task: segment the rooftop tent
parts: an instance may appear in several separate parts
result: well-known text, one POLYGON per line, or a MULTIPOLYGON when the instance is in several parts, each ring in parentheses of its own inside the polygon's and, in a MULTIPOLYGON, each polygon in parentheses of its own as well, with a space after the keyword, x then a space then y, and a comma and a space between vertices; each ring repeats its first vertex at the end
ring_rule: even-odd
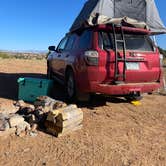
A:
POLYGON ((154 0, 88 0, 85 4, 83 8, 71 27, 70 31, 73 31, 85 26, 91 26, 99 24, 114 23, 116 23, 120 21, 124 21, 136 27, 149 28, 152 32, 154 34, 159 34, 166 33, 166 29, 160 18, 156 5, 154 0))

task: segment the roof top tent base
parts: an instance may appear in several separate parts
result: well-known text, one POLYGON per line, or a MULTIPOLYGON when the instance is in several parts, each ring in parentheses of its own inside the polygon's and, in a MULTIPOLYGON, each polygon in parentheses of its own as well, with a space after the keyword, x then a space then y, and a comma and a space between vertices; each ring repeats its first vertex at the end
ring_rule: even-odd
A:
POLYGON ((85 4, 83 8, 70 29, 70 31, 74 31, 83 27, 94 26, 94 25, 111 23, 118 24, 119 22, 123 23, 127 23, 126 26, 130 26, 140 28, 149 29, 154 35, 166 33, 166 29, 160 18, 156 5, 154 0, 88 0, 85 4))

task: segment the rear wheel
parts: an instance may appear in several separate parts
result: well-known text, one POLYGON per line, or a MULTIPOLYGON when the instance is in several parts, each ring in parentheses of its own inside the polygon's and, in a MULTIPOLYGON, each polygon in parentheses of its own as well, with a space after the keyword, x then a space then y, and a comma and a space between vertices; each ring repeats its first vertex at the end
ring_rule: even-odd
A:
POLYGON ((75 83, 74 74, 72 70, 68 70, 67 72, 66 79, 66 89, 67 97, 69 101, 74 101, 76 98, 76 88, 75 83))
POLYGON ((90 95, 87 93, 81 93, 77 91, 75 80, 73 71, 70 68, 67 72, 66 79, 66 88, 67 98, 69 102, 78 102, 78 101, 82 102, 86 102, 90 100, 90 95))

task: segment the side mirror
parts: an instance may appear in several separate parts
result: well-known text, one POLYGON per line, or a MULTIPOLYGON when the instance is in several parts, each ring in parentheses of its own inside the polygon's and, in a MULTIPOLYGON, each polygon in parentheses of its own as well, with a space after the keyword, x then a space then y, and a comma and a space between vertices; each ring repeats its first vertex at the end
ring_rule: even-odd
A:
POLYGON ((48 49, 50 51, 56 51, 56 47, 54 46, 49 46, 48 49))

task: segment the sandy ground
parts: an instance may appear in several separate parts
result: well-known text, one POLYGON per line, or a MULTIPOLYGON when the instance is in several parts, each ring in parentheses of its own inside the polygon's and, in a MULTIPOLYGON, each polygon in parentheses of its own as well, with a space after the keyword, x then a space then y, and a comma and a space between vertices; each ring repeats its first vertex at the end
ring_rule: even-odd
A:
MULTIPOLYGON (((84 115, 83 129, 82 129, 64 137, 56 138, 40 131, 37 137, 33 137, 27 136, 22 138, 14 136, 6 137, 4 138, 0 137, 0 165, 7 166, 16 166, 25 165, 34 166, 39 165, 58 166, 69 165, 67 166, 80 165, 86 166, 89 165, 124 166, 166 166, 166 96, 158 95, 145 95, 143 100, 141 102, 141 106, 135 106, 128 103, 122 98, 111 98, 99 96, 95 97, 93 102, 86 105, 81 105, 84 115)), ((22 76, 45 77, 46 69, 46 61, 24 60, 15 60, 0 60, 0 112, 13 109, 12 105, 13 101, 17 99, 17 85, 16 81, 18 77, 22 76)), ((60 99, 63 95, 63 88, 58 85, 56 88, 60 91, 55 95, 60 99)))

